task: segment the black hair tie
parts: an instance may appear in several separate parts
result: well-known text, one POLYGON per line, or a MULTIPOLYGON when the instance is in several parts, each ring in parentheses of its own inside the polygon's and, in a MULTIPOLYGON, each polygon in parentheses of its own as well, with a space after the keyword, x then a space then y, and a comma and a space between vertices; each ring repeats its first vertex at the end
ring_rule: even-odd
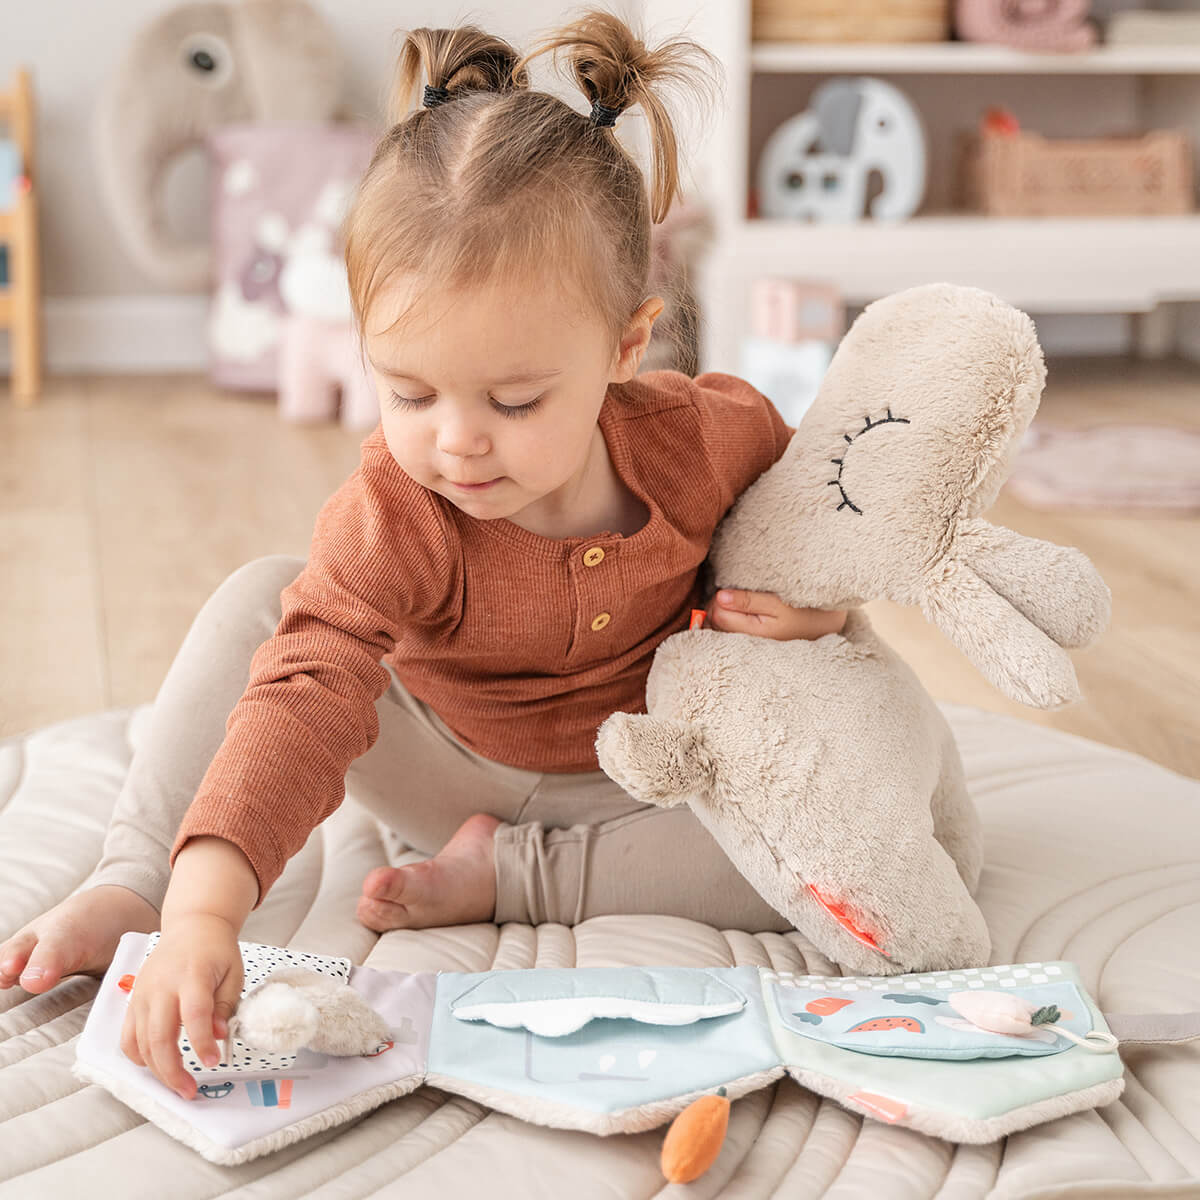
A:
POLYGON ((596 100, 591 107, 591 120, 594 125, 602 127, 609 127, 614 126, 623 109, 608 107, 596 100))
POLYGON ((423 105, 428 108, 432 108, 444 103, 450 98, 450 94, 447 88, 441 87, 434 87, 427 84, 424 89, 423 98, 423 105))

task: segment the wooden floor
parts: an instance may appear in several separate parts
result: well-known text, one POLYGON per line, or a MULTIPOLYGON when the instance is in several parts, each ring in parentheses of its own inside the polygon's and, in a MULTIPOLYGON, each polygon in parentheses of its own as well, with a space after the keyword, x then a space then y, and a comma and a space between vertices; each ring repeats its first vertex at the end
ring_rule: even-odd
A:
MULTIPOLYGON (((273 552, 306 556, 314 517, 325 499, 355 467, 362 435, 331 426, 299 427, 279 423, 271 396, 222 392, 200 376, 52 377, 40 406, 21 410, 0 394, 0 737, 78 714, 151 701, 198 608, 229 573, 251 558, 273 552)), ((1028 510, 1003 493, 989 517, 1027 534, 1080 547, 1095 561, 1113 591, 1113 625, 1095 647, 1073 653, 1085 699, 1056 713, 1034 712, 1000 696, 919 612, 878 602, 867 609, 882 633, 906 656, 934 696, 1008 713, 1132 750, 1188 775, 1200 776, 1200 518, 1046 514, 1028 510)), ((1133 420, 1200 427, 1200 367, 1176 361, 1148 363, 1122 359, 1052 360, 1039 420, 1065 428, 1133 420)))

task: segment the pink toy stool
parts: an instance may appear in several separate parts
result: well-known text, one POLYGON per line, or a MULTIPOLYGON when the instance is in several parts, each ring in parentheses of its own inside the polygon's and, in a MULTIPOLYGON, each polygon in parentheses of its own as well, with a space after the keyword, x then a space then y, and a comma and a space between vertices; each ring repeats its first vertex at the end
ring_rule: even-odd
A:
POLYGON ((340 389, 340 422, 345 429, 370 429, 379 421, 379 406, 373 379, 364 367, 351 323, 293 314, 282 318, 278 365, 278 397, 280 417, 292 423, 312 423, 337 419, 339 415, 338 393, 340 389))

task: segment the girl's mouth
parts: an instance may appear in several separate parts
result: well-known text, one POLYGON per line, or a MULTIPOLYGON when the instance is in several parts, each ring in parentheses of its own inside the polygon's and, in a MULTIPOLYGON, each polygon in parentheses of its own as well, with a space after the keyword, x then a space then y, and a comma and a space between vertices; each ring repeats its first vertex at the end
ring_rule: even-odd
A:
POLYGON ((480 483, 469 484, 461 483, 452 480, 448 481, 455 487, 468 491, 477 491, 487 488, 500 481, 501 477, 496 477, 498 478, 480 483))

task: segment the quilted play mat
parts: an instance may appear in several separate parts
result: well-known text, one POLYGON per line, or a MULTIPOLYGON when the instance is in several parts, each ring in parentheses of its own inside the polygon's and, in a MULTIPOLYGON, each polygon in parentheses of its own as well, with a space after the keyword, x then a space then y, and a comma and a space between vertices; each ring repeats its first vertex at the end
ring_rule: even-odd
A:
MULTIPOLYGON (((1163 1026, 1200 1008, 1200 783, 1127 753, 1016 719, 944 703, 985 829, 985 869, 977 898, 990 926, 995 964, 996 981, 1048 990, 1077 985, 1063 1021, 1105 1017, 1120 1040, 1121 1088, 1114 1099, 986 1141, 963 1144, 847 1108, 814 1065, 831 1055, 911 1070, 895 1057, 856 1055, 854 1038, 901 1045, 916 1022, 953 1047, 962 1027, 943 1004, 940 979, 893 980, 851 1021, 866 995, 798 934, 749 933, 654 915, 596 917, 577 926, 475 925, 377 935, 354 919, 362 879, 373 867, 418 859, 349 798, 311 837, 240 933, 245 945, 286 948, 348 978, 410 979, 431 1005, 430 1052, 406 1070, 404 1091, 326 1129, 237 1165, 211 1161, 75 1070, 89 1014, 109 997, 96 977, 72 976, 38 997, 16 987, 0 993, 0 1200, 10 1197, 413 1197, 646 1197, 650 1196, 984 1198, 1200 1196, 1200 1040, 1162 1041, 1163 1026), (693 1184, 667 1185, 659 1166, 665 1126, 612 1133, 603 1113, 648 1096, 633 1074, 652 1075, 644 1039, 627 1053, 586 1054, 587 1045, 537 1035, 585 1039, 604 1019, 577 1029, 539 991, 540 1017, 528 1017, 528 980, 554 984, 556 998, 597 1005, 588 981, 622 978, 626 1003, 699 1010, 698 1026, 644 1027, 656 1050, 732 1019, 745 1029, 738 1040, 718 1039, 733 1076, 755 1080, 753 1089, 734 1089, 725 1140, 715 1164, 693 1184), (510 1094, 512 1074, 485 1042, 543 1053, 519 1104, 510 1094), (554 1125, 522 1105, 533 1095, 567 1100, 575 1115, 554 1125), (618 1070, 590 1091, 619 1097, 599 1106, 562 1080, 618 1070)), ((98 861, 107 820, 149 712, 149 705, 74 718, 0 743, 0 939, 83 885, 98 861)), ((668 1077, 676 1094, 713 1082, 683 1053, 668 1077)), ((291 1102, 266 1078, 255 1081, 261 1109, 291 1102)), ((150 938, 128 934, 122 943, 132 968, 144 957, 150 938)))

